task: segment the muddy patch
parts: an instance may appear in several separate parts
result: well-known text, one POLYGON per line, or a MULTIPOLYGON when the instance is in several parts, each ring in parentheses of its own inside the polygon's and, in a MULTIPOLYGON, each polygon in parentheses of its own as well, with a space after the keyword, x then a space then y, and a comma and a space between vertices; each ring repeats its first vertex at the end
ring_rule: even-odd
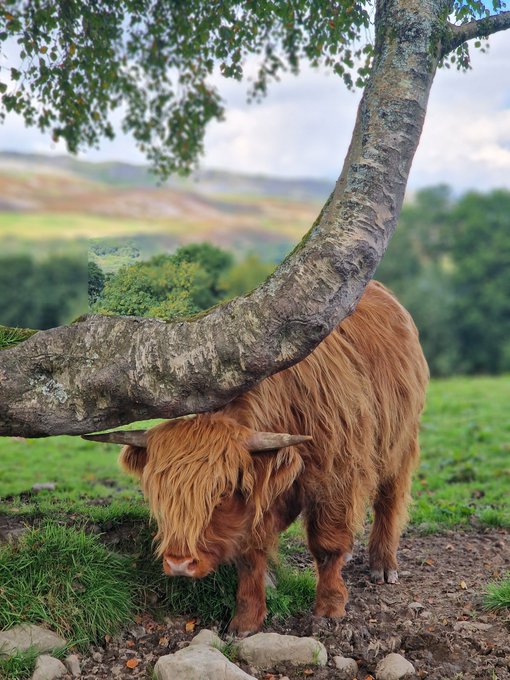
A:
MULTIPOLYGON (((510 680, 510 611, 490 613, 483 610, 483 592, 486 584, 510 571, 510 532, 493 530, 481 532, 453 532, 431 536, 408 535, 402 540, 400 552, 400 582, 396 585, 376 586, 370 582, 364 545, 358 545, 353 559, 344 570, 350 598, 346 616, 340 623, 317 619, 309 614, 282 623, 274 620, 264 630, 297 635, 313 635, 325 644, 330 656, 325 668, 284 666, 257 670, 256 676, 264 680, 277 680, 286 676, 291 680, 324 680, 338 677, 331 658, 337 655, 353 657, 359 664, 358 680, 366 680, 373 676, 377 662, 390 652, 400 652, 415 666, 417 677, 432 680, 510 680)), ((120 637, 107 640, 82 658, 83 678, 150 678, 153 667, 160 655, 172 653, 185 646, 200 629, 200 621, 186 617, 171 617, 160 623, 144 614, 120 637)), ((295 561, 304 564, 309 560, 305 553, 298 552, 295 561)))

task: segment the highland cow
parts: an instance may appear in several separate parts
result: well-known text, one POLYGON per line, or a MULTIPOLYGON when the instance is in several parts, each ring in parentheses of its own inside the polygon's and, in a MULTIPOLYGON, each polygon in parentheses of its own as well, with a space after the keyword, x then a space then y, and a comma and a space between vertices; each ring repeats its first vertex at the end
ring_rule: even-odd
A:
POLYGON ((169 421, 144 432, 110 434, 110 440, 130 444, 124 447, 120 458, 122 466, 139 477, 157 524, 157 550, 167 574, 201 578, 212 572, 220 563, 235 562, 238 572, 237 611, 229 629, 242 635, 260 629, 266 615, 265 578, 268 557, 280 533, 302 513, 309 548, 316 562, 317 586, 314 613, 319 616, 343 617, 348 594, 340 573, 371 502, 375 516, 368 543, 371 577, 378 583, 397 582, 397 546, 406 517, 411 476, 419 456, 418 431, 428 377, 428 370, 411 317, 382 285, 370 282, 354 313, 343 321, 305 360, 265 380, 218 411, 169 421))

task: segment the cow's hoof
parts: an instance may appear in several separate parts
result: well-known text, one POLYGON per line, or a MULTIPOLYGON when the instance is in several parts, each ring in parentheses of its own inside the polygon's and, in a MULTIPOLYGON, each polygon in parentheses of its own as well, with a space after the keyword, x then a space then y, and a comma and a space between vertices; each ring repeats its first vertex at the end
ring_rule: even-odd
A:
POLYGON ((342 619, 345 615, 345 605, 335 606, 330 603, 328 604, 316 604, 313 613, 314 617, 318 618, 337 619, 342 619))
POLYGON ((252 634, 259 632, 262 626, 262 623, 258 624, 253 622, 249 622, 240 618, 234 617, 234 618, 229 625, 228 629, 228 633, 238 638, 245 638, 252 634))
POLYGON ((393 569, 391 569, 386 571, 386 582, 389 584, 394 584, 398 583, 398 574, 397 570, 393 569))
POLYGON ((398 574, 397 570, 393 569, 372 569, 370 573, 371 581, 375 583, 380 585, 385 583, 392 584, 396 584, 398 581, 398 574))

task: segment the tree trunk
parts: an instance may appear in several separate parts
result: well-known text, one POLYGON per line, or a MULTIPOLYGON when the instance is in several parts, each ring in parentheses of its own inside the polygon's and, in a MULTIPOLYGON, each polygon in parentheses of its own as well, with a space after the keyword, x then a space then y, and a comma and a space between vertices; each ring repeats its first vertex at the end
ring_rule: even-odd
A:
POLYGON ((265 377, 303 359, 340 321, 352 312, 384 252, 398 218, 414 153, 419 142, 430 89, 439 57, 440 18, 448 5, 442 0, 381 0, 377 6, 375 60, 372 73, 360 105, 352 140, 337 186, 309 233, 269 280, 250 294, 217 307, 197 319, 170 323, 144 318, 89 316, 72 325, 38 333, 15 348, 0 352, 0 435, 40 436, 85 433, 147 418, 176 416, 218 408, 265 377))

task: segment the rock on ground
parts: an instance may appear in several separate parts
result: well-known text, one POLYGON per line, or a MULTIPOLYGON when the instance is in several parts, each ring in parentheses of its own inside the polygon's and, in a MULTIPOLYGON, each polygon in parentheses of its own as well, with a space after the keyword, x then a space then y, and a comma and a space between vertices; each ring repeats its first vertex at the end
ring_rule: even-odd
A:
POLYGON ((43 655, 38 657, 33 675, 32 676, 32 680, 56 680, 66 675, 67 670, 63 663, 57 659, 48 655, 43 655))
POLYGON ((5 656, 9 657, 14 655, 18 652, 26 652, 30 647, 41 653, 47 652, 57 648, 62 648, 67 644, 65 640, 56 634, 49 630, 32 624, 21 624, 6 631, 0 632, 0 657, 5 656))
POLYGON ((239 658, 256 667, 266 668, 281 662, 289 662, 294 665, 309 664, 325 665, 327 661, 327 654, 326 649, 322 643, 310 637, 298 637, 290 635, 282 635, 275 633, 258 633, 239 642, 238 647, 239 658))
POLYGON ((216 633, 210 630, 206 629, 202 629, 190 642, 190 646, 197 645, 202 645, 214 647, 220 649, 223 644, 221 640, 216 633))
POLYGON ((65 665, 69 673, 74 677, 78 677, 81 675, 81 671, 80 662, 78 656, 73 654, 68 656, 64 661, 64 665, 65 665))
POLYGON ((332 658, 335 665, 339 672, 334 676, 340 680, 352 680, 357 677, 358 669, 358 664, 354 659, 341 656, 336 656, 332 658))
POLYGON ((159 680, 257 680, 252 676, 247 674, 225 657, 221 651, 210 646, 199 644, 194 644, 173 654, 160 657, 154 668, 155 677, 159 680))
POLYGON ((411 677, 415 674, 415 668, 409 661, 399 654, 393 653, 388 655, 378 663, 375 671, 377 680, 400 680, 411 677))
POLYGON ((50 491, 54 491, 56 487, 56 483, 52 482, 48 482, 44 483, 37 483, 32 486, 32 491, 37 492, 39 492, 45 490, 50 491))

